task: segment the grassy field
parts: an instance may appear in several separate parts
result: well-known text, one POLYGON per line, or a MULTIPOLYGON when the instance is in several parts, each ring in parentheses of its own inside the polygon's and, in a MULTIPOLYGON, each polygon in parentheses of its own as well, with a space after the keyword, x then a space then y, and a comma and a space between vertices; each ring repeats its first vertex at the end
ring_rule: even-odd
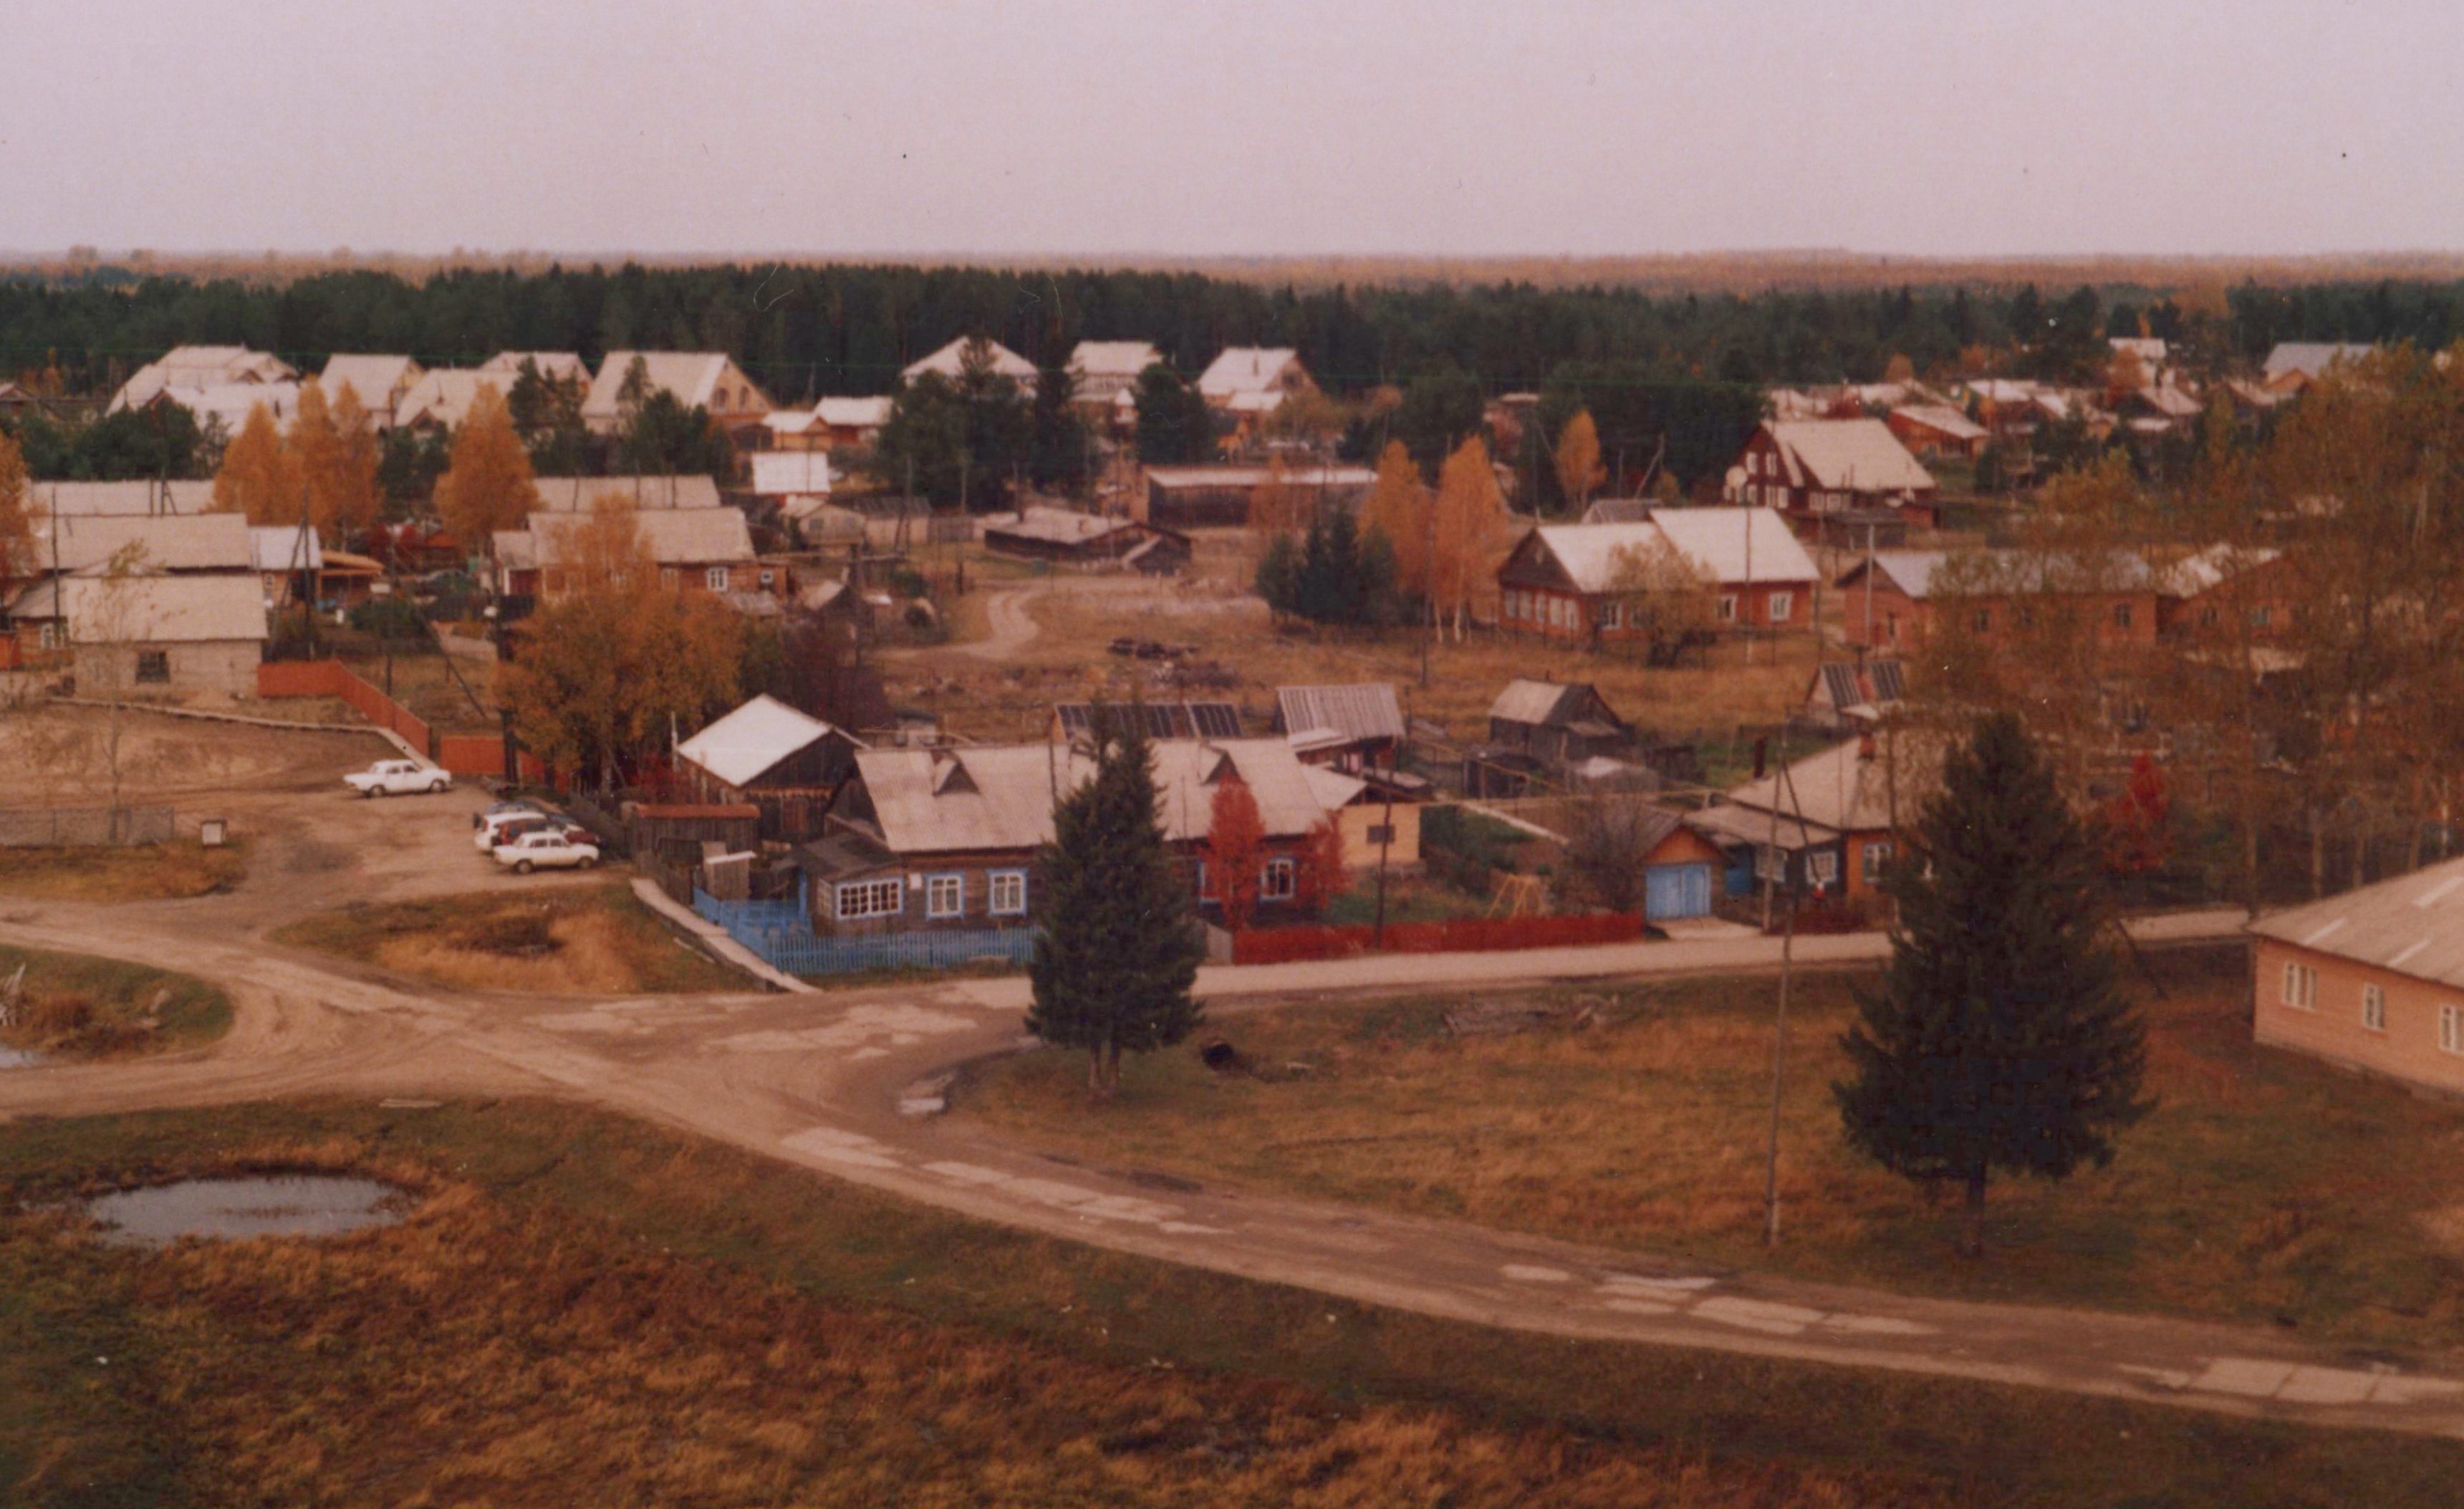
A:
POLYGON ((684 944, 623 885, 472 893, 385 905, 359 905, 303 919, 279 929, 275 938, 457 988, 563 994, 629 994, 744 989, 746 978, 684 944))
POLYGON ((1679 1505, 2447 1505, 2464 1467, 2464 1444, 2363 1432, 2315 1432, 2138 1405, 1730 1356, 1494 1333, 976 1225, 624 1119, 558 1104, 492 1102, 404 1110, 325 1103, 29 1123, 0 1127, 0 1499, 14 1503, 777 1503, 1679 1505), (85 1244, 59 1201, 104 1186, 271 1167, 370 1170, 418 1192, 407 1224, 317 1246, 267 1241, 128 1253, 85 1244))
POLYGON ((91 1059, 179 1050, 199 1046, 221 1037, 231 1024, 231 1004, 221 990, 190 976, 115 960, 0 947, 0 982, 24 970, 23 997, 11 1022, 0 1026, 0 1045, 65 1059, 91 1059))
POLYGON ((244 876, 248 865, 244 844, 236 842, 209 850, 188 842, 123 847, 0 848, 0 894, 55 901, 111 902, 183 899, 231 889, 244 876))
POLYGON ((1470 1039, 1449 1037, 1439 1015, 1451 1001, 1295 1009, 1226 1019, 1218 1030, 1262 1065, 1307 1064, 1309 1073, 1228 1081, 1207 1072, 1186 1049, 1133 1061, 1116 1103, 1089 1105, 1079 1061, 1057 1051, 1000 1060, 976 1070, 962 1093, 966 1111, 1060 1148, 1129 1166, 1474 1220, 1485 1224, 1908 1292, 2146 1310, 2298 1326, 2302 1334, 2362 1344, 2464 1349, 2464 1191, 2454 1178, 2464 1110, 2251 1043, 2237 973, 2170 964, 2170 997, 2148 1003, 2153 1116, 2124 1135, 2115 1164, 2058 1185, 2006 1179, 1991 1190, 1986 1261, 1951 1261, 1954 1210, 1848 1152, 1828 1086, 1847 1071, 1837 1039, 1850 1017, 1850 975, 1805 976, 1793 1000, 1780 1167, 1785 1241, 1775 1256, 1761 1245, 1773 989, 1771 978, 1686 981, 1588 995, 1601 1004, 1595 1026, 1470 1039))

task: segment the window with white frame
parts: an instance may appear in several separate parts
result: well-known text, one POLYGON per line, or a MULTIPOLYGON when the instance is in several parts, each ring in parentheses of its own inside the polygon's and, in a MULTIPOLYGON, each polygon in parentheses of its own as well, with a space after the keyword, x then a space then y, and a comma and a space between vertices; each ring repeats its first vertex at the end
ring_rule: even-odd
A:
POLYGON ((1793 612, 1793 592, 1772 592, 1768 599, 1768 616, 1771 623, 1775 623, 1789 622, 1793 612))
POLYGON ((2314 968, 2293 962, 2284 964, 2280 989, 2280 1001, 2284 1006, 2304 1011, 2315 1009, 2317 975, 2314 968))
POLYGON ((888 879, 839 884, 836 888, 834 898, 834 917, 840 921, 852 921, 874 917, 898 915, 903 912, 904 882, 896 876, 888 879))
POLYGON ((928 875, 926 882, 926 912, 929 919, 956 918, 963 914, 963 875, 958 872, 928 875))
POLYGON ((1718 598, 1716 614, 1718 621, 1725 623, 1733 623, 1737 616, 1737 598, 1731 594, 1724 594, 1718 598))
POLYGON ((1867 886, 1879 886, 1881 882, 1894 849, 1889 840, 1864 842, 1861 849, 1860 862, 1861 879, 1867 886))
POLYGON ((775 588, 777 578, 775 569, 761 569, 759 574, 759 585, 765 590, 775 588))
POLYGON ((2386 1031, 2384 989, 2379 984, 2365 984, 2362 993, 2362 1022, 2366 1029, 2381 1032, 2386 1031))
POLYGON ((1605 629, 1617 629, 1622 626, 1623 619, 1623 605, 1619 602, 1611 601, 1602 603, 1599 614, 1599 626, 1605 629))
POLYGON ((1809 881, 1816 886, 1828 886, 1837 879, 1838 856, 1833 849, 1824 848, 1809 851, 1807 856, 1809 881))
POLYGON ((1268 859, 1262 871, 1260 895, 1262 900, 1289 900, 1296 895, 1297 865, 1290 858, 1268 859))
POLYGON ((57 623, 46 622, 40 627, 40 647, 45 650, 52 650, 59 647, 59 636, 60 626, 57 623))
POLYGON ((2440 1008, 2439 1028, 2439 1046, 2443 1051, 2453 1054, 2464 1055, 2464 1007, 2453 1004, 2442 1004, 2440 1008))
POLYGON ((989 912, 998 916, 1024 915, 1026 909, 1026 874, 1023 870, 993 871, 989 877, 989 912))
POLYGON ((728 589, 730 578, 728 568, 724 566, 709 566, 705 572, 705 584, 709 591, 721 592, 728 589))

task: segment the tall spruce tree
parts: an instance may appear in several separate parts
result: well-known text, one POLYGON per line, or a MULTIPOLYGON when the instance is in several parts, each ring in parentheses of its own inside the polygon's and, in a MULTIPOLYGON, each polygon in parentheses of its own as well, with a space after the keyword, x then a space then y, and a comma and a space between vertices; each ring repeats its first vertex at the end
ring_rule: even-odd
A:
POLYGON ((1854 1075, 1833 1086, 1849 1145, 1894 1171, 1917 1181, 1960 1180, 1966 1192, 1961 1251, 1980 1256, 1986 1183, 1996 1170, 2059 1180, 2084 1162, 2109 1163, 2112 1132, 2143 1117, 2144 1024, 2120 984, 2118 965, 2097 937, 2105 921, 2098 845, 2059 798, 2053 773, 2013 713, 1982 719, 1968 745, 1946 758, 1943 790, 1922 810, 1910 853, 1883 882, 1900 911, 1894 952, 1879 990, 1858 992, 1859 1019, 1842 1038, 1854 1075))
POLYGON ((1175 865, 1160 826, 1143 710, 1097 708, 1091 725, 1098 744, 1094 777, 1062 798, 1055 809, 1055 838, 1039 855, 1045 925, 1037 938, 1030 969, 1032 1001, 1025 1024, 1046 1043, 1088 1050, 1089 1090, 1102 1097, 1117 1090, 1121 1052, 1149 1052, 1182 1040, 1201 1018, 1190 990, 1203 951, 1193 921, 1190 893, 1175 865))

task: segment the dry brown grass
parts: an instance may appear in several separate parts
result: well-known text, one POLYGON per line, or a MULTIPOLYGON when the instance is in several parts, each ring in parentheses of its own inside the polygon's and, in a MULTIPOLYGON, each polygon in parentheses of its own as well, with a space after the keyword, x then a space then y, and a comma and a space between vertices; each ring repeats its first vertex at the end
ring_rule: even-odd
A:
POLYGON ((83 1060, 171 1051, 198 1046, 223 1036, 231 1021, 231 1004, 221 990, 193 977, 122 961, 0 946, 0 981, 23 972, 23 997, 0 1027, 0 1045, 38 1053, 47 1058, 83 1060))
POLYGON ((1847 1150, 1828 1088, 1848 1067, 1836 1040, 1849 1019, 1848 980, 1834 974, 1804 979, 1793 1009, 1780 1169, 1785 1244, 1774 1258, 1761 1244, 1773 983, 1766 979, 1672 984, 1614 997, 1600 1028, 1456 1041, 1437 1024, 1441 1003, 1386 1008, 1301 1008, 1228 1020, 1221 1030, 1258 1063, 1309 1065, 1309 1073, 1228 1081, 1207 1074, 1185 1050, 1133 1062, 1116 1104, 1089 1106, 1075 1058, 1051 1052, 987 1064, 964 1100, 971 1113, 1090 1158, 1698 1258, 1910 1291, 2137 1308, 2286 1323, 2337 1339, 2464 1347, 2464 1266, 2454 1241, 2453 1160, 2464 1150, 2464 1112, 2250 1043, 2243 992, 2229 976, 2208 976, 2151 1005, 2150 1085, 2160 1109, 2122 1139, 2116 1163, 2057 1185, 2005 1179, 1991 1192, 1990 1262, 1950 1263, 1951 1212, 1847 1150))
MULTIPOLYGON (((414 1189, 418 1205, 403 1225, 338 1240, 185 1243, 158 1253, 109 1253, 80 1243, 77 1219, 54 1210, 0 1219, 0 1273, 56 1308, 64 1283, 122 1320, 116 1365, 176 1420, 178 1481, 203 1501, 283 1504, 865 1503, 1073 1505, 1650 1505, 1707 1509, 1945 1502, 1930 1492, 1586 1439, 1552 1426, 1485 1427, 1444 1408, 1345 1405, 1299 1387, 1082 1357, 971 1326, 929 1323, 806 1296, 737 1269, 653 1251, 600 1224, 509 1207, 417 1160, 336 1138, 319 1144, 245 1144, 211 1154, 194 1171, 321 1169, 371 1171, 414 1189)), ((27 1502, 66 1496, 35 1467, 27 1502)))
POLYGON ((451 896, 385 906, 357 906, 293 923, 275 934, 277 940, 316 948, 454 988, 546 994, 607 995, 743 989, 746 979, 686 947, 622 885, 451 896))
POLYGON ((126 902, 189 898, 232 889, 246 875, 247 856, 239 843, 209 850, 188 842, 112 848, 0 848, 0 893, 44 900, 92 902, 126 902))

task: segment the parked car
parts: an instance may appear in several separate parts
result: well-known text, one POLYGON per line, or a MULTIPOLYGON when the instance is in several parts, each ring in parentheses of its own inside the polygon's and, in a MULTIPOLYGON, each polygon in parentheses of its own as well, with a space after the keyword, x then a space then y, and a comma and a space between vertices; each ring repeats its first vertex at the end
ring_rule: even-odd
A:
POLYGON ((487 820, 500 816, 528 813, 545 816, 547 810, 539 802, 527 798, 496 799, 473 816, 472 823, 474 829, 483 826, 487 820))
POLYGON ((348 774, 343 778, 347 786, 368 798, 416 792, 441 793, 452 785, 451 774, 442 768, 408 759, 380 760, 365 771, 348 774))
POLYGON ((525 833, 493 850, 496 863, 521 875, 542 867, 570 867, 588 870, 598 863, 601 852, 596 845, 560 829, 542 829, 525 833))
POLYGON ((474 835, 474 847, 483 854, 490 853, 511 838, 546 826, 582 833, 587 832, 567 820, 535 808, 516 808, 494 814, 484 814, 474 835))

